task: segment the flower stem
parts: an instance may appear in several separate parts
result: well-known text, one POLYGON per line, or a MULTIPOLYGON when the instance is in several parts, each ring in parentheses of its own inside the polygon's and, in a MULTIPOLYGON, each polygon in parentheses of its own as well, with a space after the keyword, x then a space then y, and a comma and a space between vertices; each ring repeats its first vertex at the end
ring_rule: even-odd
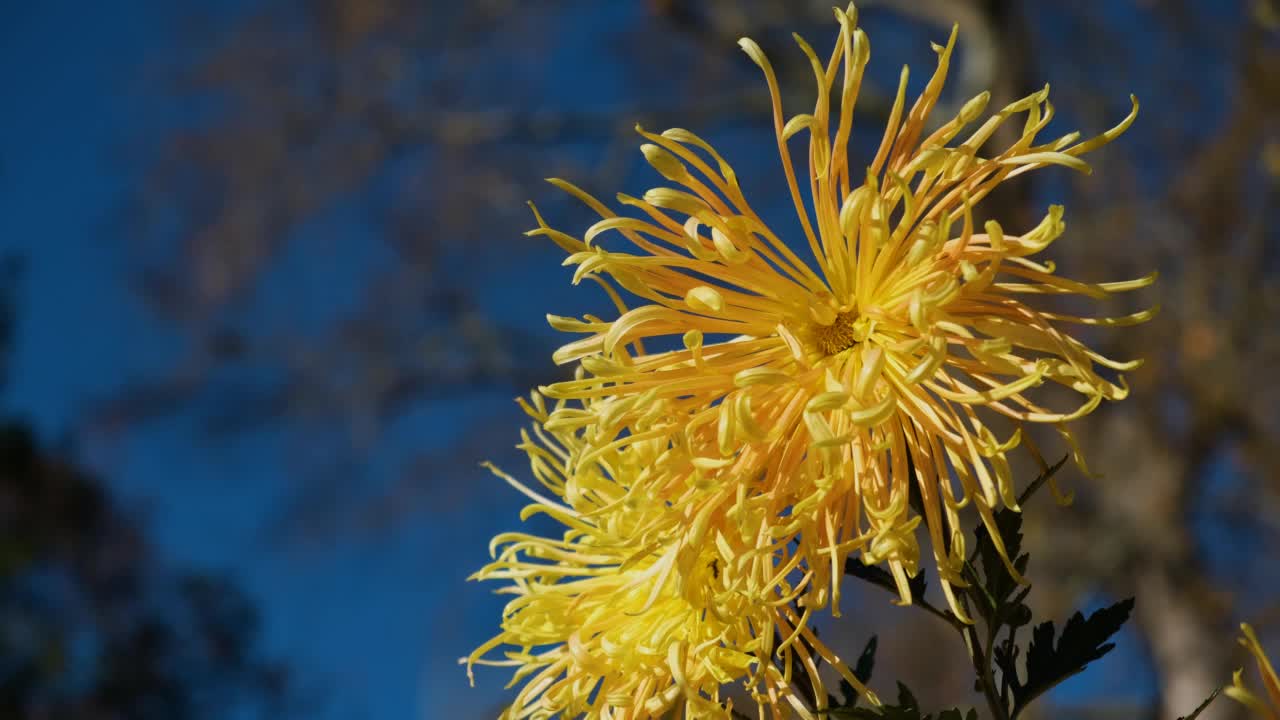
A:
POLYGON ((989 639, 985 646, 979 637, 975 626, 967 625, 962 631, 965 637, 966 645, 969 650, 975 673, 994 720, 1009 720, 1008 712, 997 689, 991 667, 991 654, 994 641, 989 639))

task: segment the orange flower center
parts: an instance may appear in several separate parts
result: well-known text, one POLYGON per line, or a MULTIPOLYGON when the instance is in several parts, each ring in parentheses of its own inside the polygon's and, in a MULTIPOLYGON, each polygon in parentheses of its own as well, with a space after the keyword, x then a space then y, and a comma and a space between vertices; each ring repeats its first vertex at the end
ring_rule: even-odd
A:
POLYGON ((829 325, 814 324, 812 331, 812 341, 815 347, 822 353, 827 356, 835 355, 854 346, 865 339, 865 331, 857 325, 860 315, 855 311, 845 311, 837 314, 835 320, 829 325))

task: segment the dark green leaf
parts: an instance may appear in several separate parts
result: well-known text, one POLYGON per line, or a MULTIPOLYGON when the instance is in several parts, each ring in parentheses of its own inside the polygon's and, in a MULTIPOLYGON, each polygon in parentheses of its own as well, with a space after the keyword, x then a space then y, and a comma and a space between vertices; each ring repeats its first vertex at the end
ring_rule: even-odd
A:
POLYGON ((992 652, 993 664, 1000 670, 1004 683, 1011 687, 1019 685, 1016 662, 1021 649, 1015 644, 1006 641, 994 647, 992 652))
MULTIPOLYGON (((1011 628, 1019 628, 1030 623, 1032 619, 1032 614, 1030 610, 1024 603, 1025 599, 1030 591, 1030 587, 1026 586, 1008 603, 1007 610, 1001 618, 1004 624, 1011 628)), ((1025 562, 1018 568, 1020 572, 1025 572, 1025 562)), ((1021 559, 1027 559, 1026 554, 1021 559)))
POLYGON ((922 715, 918 707, 917 702, 913 694, 902 682, 897 683, 898 691, 898 700, 896 704, 887 704, 877 708, 867 708, 872 714, 858 717, 876 718, 880 720, 930 720, 929 716, 922 715))
POLYGON ((918 708, 914 696, 906 686, 899 682, 898 687, 899 698, 897 704, 888 704, 873 708, 834 708, 827 712, 827 718, 846 720, 930 720, 929 716, 922 716, 918 708))
MULTIPOLYGON (((982 574, 980 579, 995 605, 992 610, 1003 605, 1006 601, 1019 586, 1008 570, 996 544, 992 539, 985 525, 980 524, 975 532, 977 561, 982 574)), ((1021 572, 1025 571, 1027 556, 1019 555, 1022 537, 1021 531, 1022 515, 1006 508, 994 514, 995 525, 1004 544, 1007 555, 1013 562, 1014 567, 1021 572)))
POLYGON ((909 709, 914 711, 918 711, 918 704, 914 696, 906 685, 898 681, 898 705, 904 709, 909 709))
POLYGON ((869 640, 861 653, 853 671, 856 678, 865 685, 870 681, 874 667, 878 641, 877 636, 873 635, 869 640))
MULTIPOLYGON (((975 549, 965 572, 978 587, 979 593, 970 592, 974 597, 977 610, 990 625, 1010 624, 1016 627, 1030 622, 1030 613, 1023 604, 1027 588, 1015 600, 1009 600, 1019 586, 1005 564, 1004 556, 1020 575, 1025 573, 1029 557, 1021 552, 1022 532, 1022 513, 1006 508, 994 513, 993 523, 1005 550, 1003 558, 985 523, 980 523, 975 529, 975 549)), ((1020 498, 1020 504, 1026 501, 1063 466, 1068 457, 1064 456, 1029 485, 1020 498)))
MULTIPOLYGON (((873 635, 868 641, 858 659, 853 670, 854 676, 865 685, 869 682, 872 674, 878 642, 877 637, 873 635)), ((842 678, 839 685, 841 698, 829 695, 828 703, 830 707, 840 709, 849 709, 857 706, 860 696, 850 683, 842 678)))
POLYGON ((1134 604, 1133 597, 1092 613, 1087 620, 1079 611, 1068 620, 1055 644, 1053 622, 1046 622, 1035 627, 1026 655, 1026 680, 1021 687, 1015 686, 1014 692, 1018 707, 1024 707, 1032 700, 1064 680, 1082 671, 1088 663, 1101 658, 1115 646, 1106 641, 1119 630, 1128 619, 1134 604))
MULTIPOLYGON (((1029 623, 1031 614, 1023 602, 1030 587, 1020 586, 1008 569, 997 546, 984 524, 980 524, 975 530, 976 547, 970 560, 963 570, 973 586, 965 592, 971 599, 978 613, 988 625, 994 628, 1005 625, 1016 627, 1029 623)), ((1005 509, 994 514, 994 523, 1014 568, 1024 576, 1029 560, 1029 555, 1020 554, 1022 535, 1021 531, 1022 517, 1020 513, 1005 509)))

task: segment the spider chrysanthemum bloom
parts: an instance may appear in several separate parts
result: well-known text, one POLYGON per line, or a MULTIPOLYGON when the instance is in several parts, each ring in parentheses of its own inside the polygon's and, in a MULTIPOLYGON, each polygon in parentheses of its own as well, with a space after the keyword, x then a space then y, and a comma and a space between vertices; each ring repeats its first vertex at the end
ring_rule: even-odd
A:
POLYGON ((563 419, 596 428, 598 442, 615 448, 663 436, 691 450, 690 466, 651 478, 675 498, 687 487, 720 486, 718 513, 731 518, 762 507, 774 514, 773 542, 793 545, 813 578, 804 606, 811 610, 838 599, 842 562, 855 551, 867 563, 886 562, 908 602, 907 580, 919 566, 918 515, 908 500, 915 486, 945 593, 959 615, 949 585, 959 582, 964 550, 959 511, 969 504, 990 528, 996 507, 1017 507, 1007 455, 1021 442, 1021 422, 1053 423, 1075 447, 1066 423, 1128 393, 1117 374, 1138 365, 1104 358, 1067 332, 1074 325, 1120 326, 1146 321, 1152 311, 1116 318, 1075 317, 1036 307, 1045 295, 1080 295, 1096 299, 1149 285, 1155 278, 1091 285, 1057 276, 1052 262, 1031 260, 1064 232, 1063 209, 1054 205, 1037 228, 1009 233, 993 220, 975 228, 974 207, 1000 183, 1048 164, 1088 171, 1080 156, 1109 142, 1130 127, 1138 107, 1114 129, 1081 143, 1078 132, 1045 142, 1036 139, 1054 115, 1047 89, 1012 103, 971 129, 984 113, 989 93, 971 99, 949 120, 933 122, 957 34, 938 50, 938 67, 919 99, 907 106, 905 68, 879 149, 865 166, 854 166, 848 150, 854 107, 870 52, 852 7, 836 13, 840 35, 826 64, 797 36, 818 82, 814 110, 785 120, 775 73, 757 44, 744 38, 740 45, 765 74, 771 94, 777 145, 809 261, 751 209, 730 166, 710 145, 685 129, 643 134, 645 159, 675 187, 656 187, 641 197, 617 196, 640 214, 623 217, 569 182, 553 181, 603 216, 579 239, 551 228, 538 216, 539 229, 569 252, 576 275, 614 283, 643 302, 630 310, 611 287, 620 315, 615 319, 550 317, 557 329, 587 335, 556 352, 558 363, 579 361, 590 374, 543 389, 556 398, 597 399, 596 416, 563 419), (1050 408, 1034 390, 1047 381, 1077 392, 1081 400, 1071 407, 1050 408), (789 140, 807 131, 807 200, 795 175, 789 140), (1001 151, 982 151, 1001 126, 1015 118, 1022 124, 1019 139, 1001 151), (666 420, 637 433, 632 421, 648 411, 648 400, 662 400, 666 420), (647 353, 642 341, 663 336, 682 338, 684 349, 647 353), (1002 440, 987 424, 998 415, 1007 420, 1002 440), (628 246, 604 246, 615 235, 628 246))
POLYGON ((1239 640, 1240 644, 1248 650, 1255 660, 1268 700, 1264 701, 1245 686, 1242 678, 1243 670, 1237 670, 1234 674, 1232 685, 1223 689, 1227 695, 1247 706, 1260 717, 1269 720, 1280 720, 1280 678, 1260 644, 1251 626, 1242 623, 1241 628, 1243 635, 1239 640))
POLYGON ((474 652, 467 662, 516 667, 512 683, 523 685, 503 717, 651 718, 675 711, 674 717, 729 717, 731 706, 721 688, 730 682, 742 682, 760 706, 760 717, 796 710, 801 717, 813 717, 794 691, 794 683, 805 682, 823 702, 829 696, 816 667, 826 661, 868 698, 873 696, 788 605, 804 588, 793 589, 787 577, 793 569, 773 551, 756 551, 756 536, 744 539, 735 534, 746 518, 731 525, 707 512, 691 518, 684 509, 701 506, 695 499, 673 505, 644 491, 646 475, 665 472, 681 453, 663 441, 637 442, 624 451, 599 452, 580 429, 547 423, 549 412, 540 395, 522 404, 535 421, 533 438, 525 432, 522 445, 542 493, 497 470, 493 471, 534 501, 521 515, 548 514, 567 528, 559 539, 516 532, 497 536, 490 545, 495 559, 473 579, 512 581, 500 591, 515 596, 503 612, 502 631, 474 652), (484 656, 506 646, 502 660, 484 656), (805 677, 793 677, 793 667, 806 668, 805 677))

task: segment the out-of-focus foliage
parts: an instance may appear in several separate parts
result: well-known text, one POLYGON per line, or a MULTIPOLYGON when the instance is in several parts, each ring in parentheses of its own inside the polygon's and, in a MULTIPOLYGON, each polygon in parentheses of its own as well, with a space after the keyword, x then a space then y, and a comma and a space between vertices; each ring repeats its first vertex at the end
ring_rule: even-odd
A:
MULTIPOLYGON (((256 644, 257 619, 253 608, 235 584, 221 577, 167 567, 139 528, 136 518, 120 511, 100 480, 60 455, 41 447, 30 427, 19 418, 0 417, 0 718, 123 720, 191 720, 233 717, 274 719, 291 716, 292 693, 285 668, 262 658, 256 644)), ((12 318, 7 302, 0 301, 0 352, 8 351, 12 318)), ((5 272, 5 292, 11 287, 14 272, 5 272)))

